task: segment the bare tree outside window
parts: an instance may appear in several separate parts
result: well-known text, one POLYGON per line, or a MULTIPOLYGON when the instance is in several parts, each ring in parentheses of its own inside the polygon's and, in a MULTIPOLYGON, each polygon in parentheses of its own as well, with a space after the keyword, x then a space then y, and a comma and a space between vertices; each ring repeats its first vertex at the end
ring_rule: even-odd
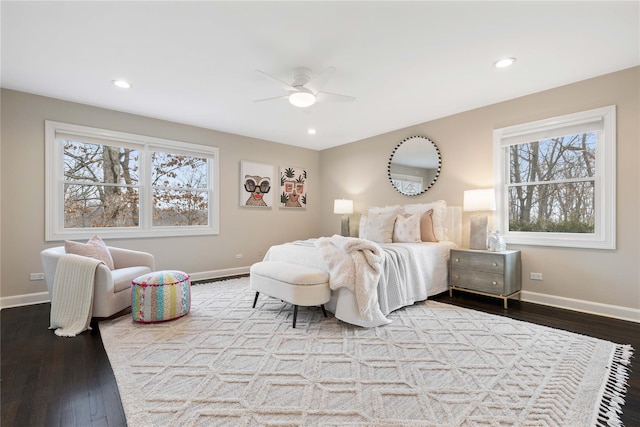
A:
MULTIPOLYGON (((139 167, 140 153, 134 149, 90 143, 72 140, 64 140, 65 228, 121 227, 137 227, 139 223, 139 167)), ((208 224, 208 175, 206 158, 154 151, 152 154, 153 226, 191 226, 208 224)))
POLYGON ((152 182, 154 206, 153 221, 153 226, 184 226, 207 225, 209 204, 208 191, 207 159, 192 156, 178 155, 161 152, 152 152, 152 182))
POLYGON ((595 226, 595 194, 594 190, 596 169, 595 156, 597 136, 596 132, 587 132, 513 145, 509 147, 510 180, 508 185, 509 231, 561 232, 566 233, 593 233, 595 226))
POLYGON ((139 193, 138 188, 139 152, 133 149, 89 143, 73 140, 64 140, 64 220, 65 228, 113 227, 137 227, 139 220, 139 193))

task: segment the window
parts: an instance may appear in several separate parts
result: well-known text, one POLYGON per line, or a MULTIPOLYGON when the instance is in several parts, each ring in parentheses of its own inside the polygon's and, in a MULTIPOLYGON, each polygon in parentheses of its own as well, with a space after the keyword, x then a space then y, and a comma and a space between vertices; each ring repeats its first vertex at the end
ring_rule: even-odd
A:
POLYGON ((417 195, 423 192, 423 178, 419 176, 408 175, 404 174, 390 173, 392 184, 399 191, 404 194, 409 195, 417 195))
POLYGON ((90 238, 94 233, 114 238, 218 234, 218 148, 55 122, 46 121, 46 240, 90 238))
POLYGON ((494 175, 496 183, 496 210, 495 226, 504 236, 506 242, 516 244, 615 249, 615 105, 573 114, 494 130, 494 175))

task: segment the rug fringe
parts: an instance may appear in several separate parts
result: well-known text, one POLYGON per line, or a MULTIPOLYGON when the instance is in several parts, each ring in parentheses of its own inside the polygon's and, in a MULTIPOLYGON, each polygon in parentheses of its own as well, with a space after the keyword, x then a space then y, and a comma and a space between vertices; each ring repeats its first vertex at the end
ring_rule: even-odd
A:
POLYGON ((595 426, 610 427, 623 425, 621 418, 622 408, 625 402, 624 397, 627 390, 627 381, 629 377, 630 365, 634 349, 629 345, 617 345, 613 353, 610 365, 608 368, 608 377, 603 391, 598 410, 595 426))

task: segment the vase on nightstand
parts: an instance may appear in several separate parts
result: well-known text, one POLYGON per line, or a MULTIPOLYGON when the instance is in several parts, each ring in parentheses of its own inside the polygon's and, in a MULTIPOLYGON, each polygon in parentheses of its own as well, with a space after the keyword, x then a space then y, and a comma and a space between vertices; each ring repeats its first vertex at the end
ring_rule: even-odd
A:
POLYGON ((490 235, 488 239, 488 243, 489 251, 494 252, 501 252, 506 250, 506 244, 503 237, 500 234, 498 230, 494 230, 490 235))

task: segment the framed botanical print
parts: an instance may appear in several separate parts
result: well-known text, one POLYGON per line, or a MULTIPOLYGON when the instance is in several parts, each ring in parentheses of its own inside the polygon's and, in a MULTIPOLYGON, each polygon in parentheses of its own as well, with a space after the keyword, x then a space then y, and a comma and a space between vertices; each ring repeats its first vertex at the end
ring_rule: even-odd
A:
POLYGON ((274 166, 272 165, 247 161, 241 161, 240 170, 240 207, 246 207, 269 208, 273 207, 273 192, 272 187, 274 166))
POLYGON ((280 183, 281 187, 280 200, 280 208, 306 208, 307 202, 307 195, 308 177, 306 169, 288 166, 280 166, 280 183))

